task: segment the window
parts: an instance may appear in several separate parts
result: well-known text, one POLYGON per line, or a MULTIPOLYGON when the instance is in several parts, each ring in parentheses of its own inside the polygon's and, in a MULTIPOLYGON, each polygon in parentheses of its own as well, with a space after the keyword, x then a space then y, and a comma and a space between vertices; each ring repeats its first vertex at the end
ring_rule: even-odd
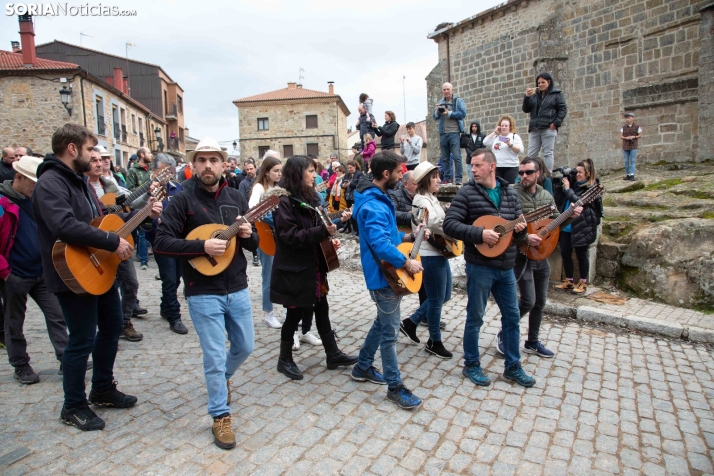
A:
POLYGON ((165 115, 168 115, 169 113, 168 102, 167 95, 167 91, 165 90, 163 91, 164 97, 164 101, 165 115))
POLYGON ((135 114, 131 114, 131 121, 132 131, 135 135, 137 133, 136 124, 136 118, 135 114))
POLYGON ((177 95, 177 99, 178 109, 179 112, 183 113, 183 110, 182 97, 177 95))
POLYGON ((309 129, 314 128, 318 128, 318 120, 317 115, 307 115, 306 118, 306 128, 309 129))
POLYGON ((307 154, 312 154, 318 156, 319 156, 319 147, 317 143, 311 143, 313 144, 308 143, 307 146, 307 154))
POLYGON ((268 118, 258 118, 258 130, 268 130, 269 128, 269 122, 268 118))
POLYGON ((123 166, 122 161, 122 151, 120 150, 116 150, 114 151, 115 155, 115 159, 114 161, 116 166, 118 164, 123 166))
POLYGON ((123 161, 121 165, 128 164, 128 152, 123 152, 122 151, 123 161))
POLYGON ((97 134, 102 135, 106 135, 106 124, 104 114, 104 99, 100 96, 95 96, 96 106, 96 130, 97 134))
POLYGON ((292 145, 284 145, 283 148, 283 157, 288 158, 293 156, 294 154, 292 145))
POLYGON ((258 151, 258 160, 262 159, 262 158, 267 152, 269 150, 269 146, 259 146, 258 151))

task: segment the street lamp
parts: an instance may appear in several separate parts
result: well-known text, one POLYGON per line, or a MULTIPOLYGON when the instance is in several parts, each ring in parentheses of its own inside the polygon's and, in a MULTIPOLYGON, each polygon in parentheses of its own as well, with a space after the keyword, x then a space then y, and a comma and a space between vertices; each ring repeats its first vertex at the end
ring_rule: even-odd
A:
POLYGON ((155 135, 157 144, 157 149, 159 152, 163 152, 163 148, 164 148, 162 140, 160 134, 161 134, 161 130, 158 125, 157 125, 155 129, 154 130, 155 135))
POLYGON ((68 112, 69 116, 71 117, 72 110, 72 106, 69 104, 70 100, 70 96, 72 95, 72 86, 68 89, 64 84, 62 88, 59 92, 61 99, 62 103, 68 112))
POLYGON ((233 146, 233 150, 236 151, 237 149, 237 142, 235 141, 233 141, 232 146, 233 146))
POLYGON ((156 128, 154 130, 156 139, 159 140, 160 138, 161 130, 157 125, 156 128))

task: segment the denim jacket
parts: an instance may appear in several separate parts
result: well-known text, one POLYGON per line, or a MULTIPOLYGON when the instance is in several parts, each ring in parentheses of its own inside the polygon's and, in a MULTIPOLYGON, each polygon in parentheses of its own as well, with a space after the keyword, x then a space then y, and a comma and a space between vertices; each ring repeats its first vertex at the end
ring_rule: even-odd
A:
MULTIPOLYGON (((453 110, 449 112, 449 117, 458 120, 459 128, 462 134, 464 131, 464 119, 467 113, 464 101, 460 97, 452 96, 453 110)), ((438 121, 438 129, 440 135, 444 133, 443 128, 443 115, 438 113, 438 106, 447 102, 443 97, 437 104, 432 117, 434 120, 438 121)))

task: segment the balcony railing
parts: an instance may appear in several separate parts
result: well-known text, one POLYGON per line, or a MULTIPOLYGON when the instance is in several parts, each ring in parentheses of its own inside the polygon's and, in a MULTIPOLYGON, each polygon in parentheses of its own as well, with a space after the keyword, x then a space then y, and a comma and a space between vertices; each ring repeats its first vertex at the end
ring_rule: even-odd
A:
POLYGON ((178 114, 180 112, 177 104, 175 103, 170 103, 167 108, 166 115, 166 119, 169 120, 177 120, 178 114))
POLYGON ((139 134, 140 147, 143 147, 144 145, 144 135, 141 131, 139 134))
POLYGON ((118 123, 114 123, 113 125, 113 129, 114 135, 115 140, 119 141, 121 136, 121 131, 120 126, 118 123))
POLYGON ((106 135, 106 127, 105 120, 104 116, 97 116, 97 133, 100 135, 106 135))
POLYGON ((122 140, 123 142, 127 142, 127 137, 128 135, 127 130, 125 125, 123 125, 121 126, 122 132, 122 136, 121 134, 122 140))

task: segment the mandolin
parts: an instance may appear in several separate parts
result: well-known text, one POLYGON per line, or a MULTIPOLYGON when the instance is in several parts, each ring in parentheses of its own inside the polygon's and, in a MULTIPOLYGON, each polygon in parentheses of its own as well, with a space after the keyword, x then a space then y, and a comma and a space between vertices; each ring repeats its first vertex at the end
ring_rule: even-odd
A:
POLYGON ((275 241, 274 232, 272 228, 268 224, 263 221, 258 221, 254 223, 254 225, 259 237, 259 247, 261 251, 265 254, 269 256, 274 256, 276 251, 276 245, 275 241))
POLYGON ((558 245, 560 229, 561 225, 573 215, 575 207, 583 206, 594 201, 604 193, 604 186, 598 184, 588 189, 579 199, 560 215, 554 219, 544 219, 528 224, 528 234, 535 234, 541 238, 541 242, 538 247, 528 246, 527 243, 520 246, 520 250, 530 259, 536 261, 540 261, 549 257, 558 245))
POLYGON ((225 252, 219 256, 212 256, 207 254, 188 260, 192 267, 205 276, 213 276, 225 271, 233 260, 237 247, 236 237, 242 224, 255 222, 279 206, 279 196, 272 195, 266 198, 250 209, 239 219, 230 226, 219 224, 208 224, 200 226, 194 229, 186 236, 185 240, 198 240, 219 239, 228 241, 225 252))
POLYGON ((528 214, 519 216, 516 220, 508 221, 498 216, 490 215, 485 215, 474 221, 473 226, 481 227, 495 231, 500 235, 498 242, 494 245, 490 245, 486 243, 474 244, 478 252, 487 257, 492 258, 499 256, 505 252, 511 244, 513 237, 512 233, 516 225, 520 223, 527 223, 547 217, 558 211, 554 204, 553 204, 538 208, 528 214))
POLYGON ((159 173, 154 179, 148 181, 126 196, 123 202, 123 205, 116 205, 117 193, 106 193, 99 199, 107 208, 108 213, 120 213, 128 210, 129 205, 135 201, 138 198, 148 191, 152 182, 159 182, 163 187, 172 177, 171 169, 167 168, 159 173))
MULTIPOLYGON (((392 290, 398 295, 404 295, 418 292, 422 284, 423 276, 421 272, 414 274, 403 268, 396 268, 385 260, 382 260, 382 265, 387 273, 385 277, 392 290)), ((401 252, 409 259, 416 260, 421 262, 421 258, 419 254, 419 250, 424 238, 425 233, 428 228, 428 209, 422 209, 421 223, 424 225, 416 235, 413 243, 402 243, 396 247, 401 252)))
MULTIPOLYGON (((323 255, 327 264, 327 273, 340 267, 337 251, 332 241, 334 237, 330 236, 319 243, 323 255)), ((316 209, 321 220, 326 227, 332 225, 332 221, 323 206, 318 206, 316 209)))
MULTIPOLYGON (((52 258, 57 273, 70 290, 76 294, 82 294, 101 295, 109 291, 115 280, 118 266, 121 260, 115 252, 85 246, 73 245, 58 241, 53 245, 52 258)), ((150 215, 153 203, 150 201, 125 223, 118 215, 110 214, 95 218, 89 225, 107 232, 114 232, 133 246, 132 231, 137 227, 150 215)), ((163 186, 152 192, 157 201, 162 201, 166 198, 167 192, 163 186)))

